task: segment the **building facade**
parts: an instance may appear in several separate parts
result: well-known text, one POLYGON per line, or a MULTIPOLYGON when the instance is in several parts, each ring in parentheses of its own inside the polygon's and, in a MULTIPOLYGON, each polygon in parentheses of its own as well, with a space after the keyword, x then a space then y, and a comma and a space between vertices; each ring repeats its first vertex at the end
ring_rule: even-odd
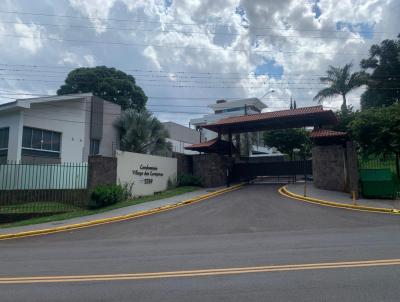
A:
POLYGON ((104 100, 89 93, 24 99, 0 105, 0 161, 14 161, 24 163, 49 163, 72 162, 86 162, 89 155, 99 154, 105 156, 112 156, 118 147, 118 132, 114 125, 115 121, 120 117, 121 109, 119 105, 104 100))
MULTIPOLYGON (((217 100, 216 103, 208 106, 214 111, 214 113, 205 115, 201 118, 191 119, 189 124, 192 125, 197 129, 201 131, 202 141, 209 141, 217 137, 216 133, 203 128, 201 127, 207 124, 214 123, 221 119, 229 117, 259 114, 267 107, 264 103, 257 98, 245 98, 247 99, 242 99, 230 101, 222 100, 217 100)), ((262 138, 262 133, 257 133, 254 135, 258 138, 255 139, 256 143, 251 146, 249 156, 253 157, 270 156, 282 156, 282 154, 274 148, 269 148, 268 146, 264 146, 262 138)))
POLYGON ((164 122, 163 125, 169 134, 169 138, 167 140, 172 144, 173 152, 185 154, 198 154, 198 152, 187 150, 184 147, 201 142, 201 135, 200 131, 195 130, 173 122, 164 122))

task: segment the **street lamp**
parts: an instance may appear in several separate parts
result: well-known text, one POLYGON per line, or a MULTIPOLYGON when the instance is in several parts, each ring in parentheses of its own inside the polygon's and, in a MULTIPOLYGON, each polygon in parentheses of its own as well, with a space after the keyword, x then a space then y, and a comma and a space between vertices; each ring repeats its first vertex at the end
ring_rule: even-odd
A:
POLYGON ((275 90, 271 88, 270 90, 269 88, 269 91, 263 95, 263 96, 259 98, 261 100, 262 99, 269 94, 275 92, 275 90))

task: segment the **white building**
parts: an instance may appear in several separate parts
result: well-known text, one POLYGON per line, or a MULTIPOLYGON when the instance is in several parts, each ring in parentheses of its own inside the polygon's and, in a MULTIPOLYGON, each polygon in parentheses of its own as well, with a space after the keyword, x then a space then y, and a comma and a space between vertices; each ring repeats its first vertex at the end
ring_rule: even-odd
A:
POLYGON ((201 142, 200 132, 196 130, 187 127, 173 122, 164 122, 163 125, 168 132, 170 137, 166 140, 171 142, 173 148, 173 152, 185 154, 199 154, 195 151, 186 150, 184 147, 201 142))
POLYGON ((0 161, 16 161, 24 163, 45 163, 78 162, 87 161, 89 155, 99 154, 105 156, 112 156, 118 145, 118 133, 114 123, 121 113, 121 109, 119 105, 104 100, 89 93, 79 94, 22 99, 0 105, 0 161))
MULTIPOLYGON (((215 104, 208 105, 212 110, 213 108, 214 113, 205 115, 201 118, 191 119, 190 124, 201 130, 201 134, 205 141, 213 139, 218 136, 215 132, 200 128, 202 126, 211 123, 217 122, 217 121, 227 117, 239 116, 255 114, 259 114, 264 109, 268 107, 265 104, 257 98, 245 98, 247 99, 242 99, 230 101, 222 100, 217 100, 215 104)), ((283 155, 274 148, 270 148, 263 145, 261 134, 258 132, 258 141, 256 145, 253 145, 250 156, 280 156, 283 155)))

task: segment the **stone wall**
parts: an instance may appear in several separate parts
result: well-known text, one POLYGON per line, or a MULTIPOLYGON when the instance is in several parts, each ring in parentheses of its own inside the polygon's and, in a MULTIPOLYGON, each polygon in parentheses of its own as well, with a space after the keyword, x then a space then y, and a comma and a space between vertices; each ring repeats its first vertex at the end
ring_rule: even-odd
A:
POLYGON ((352 141, 348 141, 343 144, 319 145, 314 146, 312 150, 312 161, 314 185, 318 188, 346 192, 350 193, 354 192, 358 199, 359 187, 359 180, 357 160, 357 154, 355 146, 352 141))
POLYGON ((344 145, 317 145, 312 148, 312 161, 314 185, 318 188, 322 189, 340 191, 347 191, 346 184, 346 170, 345 166, 346 164, 345 153, 346 151, 344 145))
POLYGON ((227 184, 227 170, 231 165, 229 158, 216 154, 211 153, 209 154, 201 154, 192 156, 193 160, 193 175, 198 176, 202 179, 202 183, 204 187, 212 187, 223 186, 227 184))
POLYGON ((99 185, 112 185, 116 184, 117 176, 117 158, 113 157, 105 157, 98 155, 94 156, 90 156, 88 160, 88 166, 89 164, 88 173, 88 189, 91 189, 99 185))
POLYGON ((193 159, 192 155, 188 155, 179 153, 173 153, 173 158, 174 156, 177 160, 177 175, 178 177, 185 174, 193 174, 193 159))

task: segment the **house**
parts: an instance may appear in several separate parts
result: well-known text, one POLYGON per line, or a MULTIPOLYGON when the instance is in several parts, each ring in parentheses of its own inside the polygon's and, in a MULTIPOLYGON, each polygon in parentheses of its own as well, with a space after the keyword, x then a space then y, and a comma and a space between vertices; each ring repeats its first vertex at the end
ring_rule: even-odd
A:
POLYGON ((89 155, 95 155, 112 156, 118 145, 118 132, 113 123, 120 117, 121 111, 120 106, 97 97, 89 93, 21 99, 0 105, 0 161, 15 161, 23 163, 49 163, 72 162, 86 162, 89 155))
MULTIPOLYGON (((217 121, 227 117, 242 116, 247 115, 260 114, 267 106, 257 98, 248 98, 230 101, 222 100, 217 100, 216 103, 208 106, 215 112, 212 114, 208 114, 200 118, 191 119, 189 123, 201 131, 202 137, 204 137, 204 141, 209 141, 214 139, 218 136, 215 132, 205 129, 201 129, 204 125, 217 122, 217 121)), ((268 146, 264 146, 262 139, 262 133, 256 133, 257 138, 256 140, 256 144, 252 145, 250 157, 271 156, 282 156, 282 154, 274 148, 269 148, 268 146)))
MULTIPOLYGON (((245 115, 256 114, 260 113, 264 109, 268 107, 257 98, 245 98, 247 99, 242 99, 230 101, 222 100, 217 100, 215 104, 208 105, 215 113, 205 115, 201 118, 190 119, 190 125, 195 126, 197 130, 202 126, 206 124, 213 123, 223 118, 235 116, 240 116, 245 115)), ((216 138, 216 133, 203 128, 202 133, 206 141, 216 138)))
POLYGON ((168 131, 169 137, 167 141, 171 142, 173 148, 172 151, 177 153, 188 154, 198 154, 198 152, 187 150, 184 147, 201 142, 201 135, 200 131, 195 130, 173 122, 164 122, 163 124, 164 128, 168 131))

